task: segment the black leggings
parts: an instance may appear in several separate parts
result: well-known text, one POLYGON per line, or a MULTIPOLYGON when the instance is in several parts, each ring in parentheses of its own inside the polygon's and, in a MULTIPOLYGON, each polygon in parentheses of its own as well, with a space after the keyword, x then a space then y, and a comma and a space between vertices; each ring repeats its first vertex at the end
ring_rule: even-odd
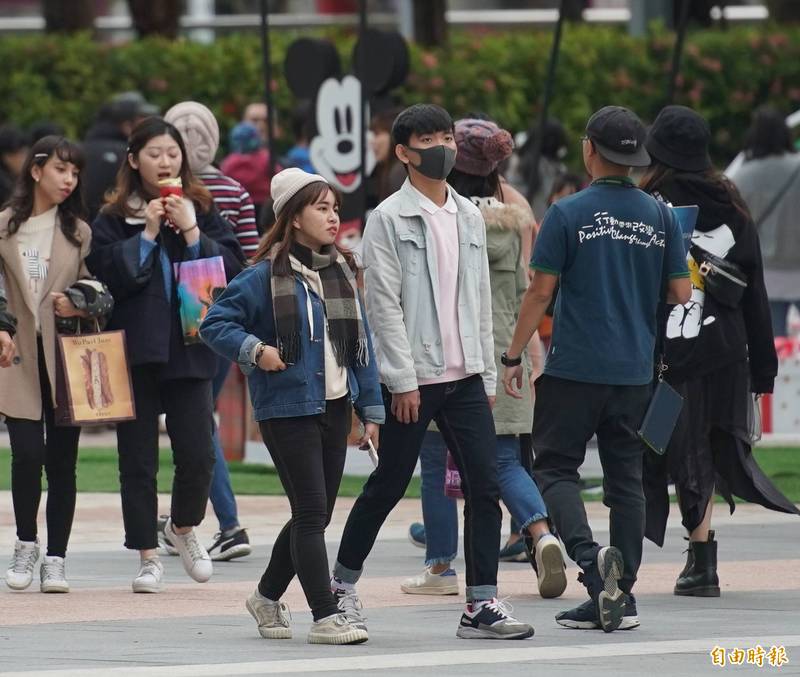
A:
POLYGON ((35 541, 38 535, 37 517, 42 491, 41 475, 43 465, 46 473, 48 490, 46 517, 48 535, 47 546, 47 555, 65 557, 74 515, 76 499, 76 468, 80 427, 55 426, 51 392, 41 339, 38 339, 38 365, 43 408, 41 419, 35 420, 7 417, 7 423, 12 453, 12 496, 17 528, 17 539, 28 542, 35 541))
POLYGON ((326 412, 318 415, 273 419, 260 422, 261 431, 290 503, 292 516, 280 532, 273 547, 271 558, 258 586, 260 593, 271 600, 280 600, 296 572, 315 621, 339 612, 330 587, 330 577, 324 535, 326 527, 330 521, 343 472, 347 446, 347 438, 351 425, 351 409, 349 396, 326 402, 326 412))

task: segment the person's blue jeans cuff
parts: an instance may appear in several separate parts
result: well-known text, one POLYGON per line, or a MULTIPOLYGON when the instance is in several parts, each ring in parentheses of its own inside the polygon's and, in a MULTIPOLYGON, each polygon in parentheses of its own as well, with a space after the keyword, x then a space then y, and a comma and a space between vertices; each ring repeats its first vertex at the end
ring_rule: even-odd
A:
POLYGON ((451 555, 453 556, 447 557, 441 557, 425 560, 425 567, 430 567, 438 565, 449 564, 456 559, 456 554, 451 555))
POLYGON ((497 597, 497 586, 493 585, 482 585, 478 586, 468 586, 466 589, 466 598, 467 602, 479 601, 493 599, 497 597))
POLYGON ((523 522, 520 528, 519 533, 523 533, 530 525, 538 521, 547 520, 548 514, 536 513, 531 517, 523 522))

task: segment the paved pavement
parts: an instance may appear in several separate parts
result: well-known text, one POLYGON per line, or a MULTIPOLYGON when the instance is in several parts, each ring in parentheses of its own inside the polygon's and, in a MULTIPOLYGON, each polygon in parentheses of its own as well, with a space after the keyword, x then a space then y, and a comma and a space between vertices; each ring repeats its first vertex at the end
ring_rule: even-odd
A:
MULTIPOLYGON (((422 552, 406 540, 407 524, 420 515, 419 501, 404 500, 383 528, 359 588, 366 607, 370 641, 356 647, 328 647, 305 644, 311 618, 298 584, 293 583, 285 598, 292 610, 293 640, 263 641, 242 604, 261 574, 270 546, 289 512, 283 497, 242 497, 239 502, 242 521, 249 529, 255 552, 249 558, 215 565, 214 577, 204 586, 188 580, 177 558, 166 558, 167 588, 161 595, 133 595, 129 586, 137 564, 135 555, 123 549, 118 496, 105 494, 80 494, 68 561, 68 575, 73 591, 67 595, 42 595, 35 584, 22 594, 0 589, 0 675, 173 677, 214 675, 333 674, 373 671, 391 675, 508 674, 509 669, 549 675, 579 674, 589 668, 592 675, 675 675, 715 673, 710 653, 717 645, 729 651, 783 646, 789 661, 779 673, 800 675, 800 519, 741 505, 732 518, 720 507, 716 522, 723 593, 720 599, 676 598, 670 593, 676 573, 682 566, 684 545, 678 519, 673 515, 664 550, 647 544, 637 592, 642 627, 630 632, 570 631, 554 624, 554 613, 579 603, 585 594, 575 579, 576 569, 570 566, 568 590, 560 600, 543 600, 537 595, 534 574, 527 564, 500 564, 500 596, 509 596, 516 616, 534 624, 537 633, 531 640, 516 642, 472 642, 455 639, 461 597, 408 596, 399 591, 400 580, 422 570, 422 552)), ((329 554, 331 558, 353 499, 341 499, 329 531, 329 554)), ((607 541, 607 511, 600 503, 591 503, 587 510, 599 541, 607 541)), ((13 543, 13 519, 9 509, 0 513, 0 553, 10 553, 13 543)), ((211 511, 200 532, 210 541, 215 524, 211 511)), ((0 491, 0 504, 10 506, 10 493, 0 491)), ((463 559, 455 563, 463 587, 463 559)), ((763 672, 779 671, 764 658, 763 672)), ((746 663, 732 671, 760 670, 746 663)), ((167 509, 169 496, 161 496, 162 508, 167 509)))

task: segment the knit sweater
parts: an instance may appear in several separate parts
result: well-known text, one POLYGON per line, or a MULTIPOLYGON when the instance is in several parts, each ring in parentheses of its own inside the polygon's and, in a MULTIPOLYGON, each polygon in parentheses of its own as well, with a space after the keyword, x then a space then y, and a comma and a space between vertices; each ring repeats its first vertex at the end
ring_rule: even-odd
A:
POLYGON ((51 255, 53 236, 56 225, 57 205, 53 208, 22 223, 16 235, 18 247, 26 277, 28 292, 32 298, 37 331, 40 330, 39 308, 41 301, 51 255))
POLYGON ((258 249, 259 235, 257 230, 255 209, 250 195, 244 187, 236 180, 220 172, 212 166, 197 175, 211 194, 215 204, 222 217, 230 223, 244 253, 248 258, 258 249))

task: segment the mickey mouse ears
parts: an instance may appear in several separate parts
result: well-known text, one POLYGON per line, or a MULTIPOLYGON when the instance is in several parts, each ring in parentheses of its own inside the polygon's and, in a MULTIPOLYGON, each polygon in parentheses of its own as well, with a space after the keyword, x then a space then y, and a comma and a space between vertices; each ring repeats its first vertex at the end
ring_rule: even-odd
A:
POLYGON ((293 94, 300 99, 312 99, 323 82, 330 77, 338 77, 341 73, 341 66, 338 52, 332 43, 321 39, 301 38, 291 44, 287 52, 284 67, 286 80, 293 94))
MULTIPOLYGON (((364 35, 355 45, 352 57, 352 70, 359 78, 369 95, 380 95, 403 83, 409 73, 409 53, 405 41, 399 33, 368 29, 364 35)), ((326 40, 301 38, 290 44, 284 64, 286 80, 293 94, 299 99, 313 99, 325 79, 342 76, 341 60, 334 45, 326 40)))

